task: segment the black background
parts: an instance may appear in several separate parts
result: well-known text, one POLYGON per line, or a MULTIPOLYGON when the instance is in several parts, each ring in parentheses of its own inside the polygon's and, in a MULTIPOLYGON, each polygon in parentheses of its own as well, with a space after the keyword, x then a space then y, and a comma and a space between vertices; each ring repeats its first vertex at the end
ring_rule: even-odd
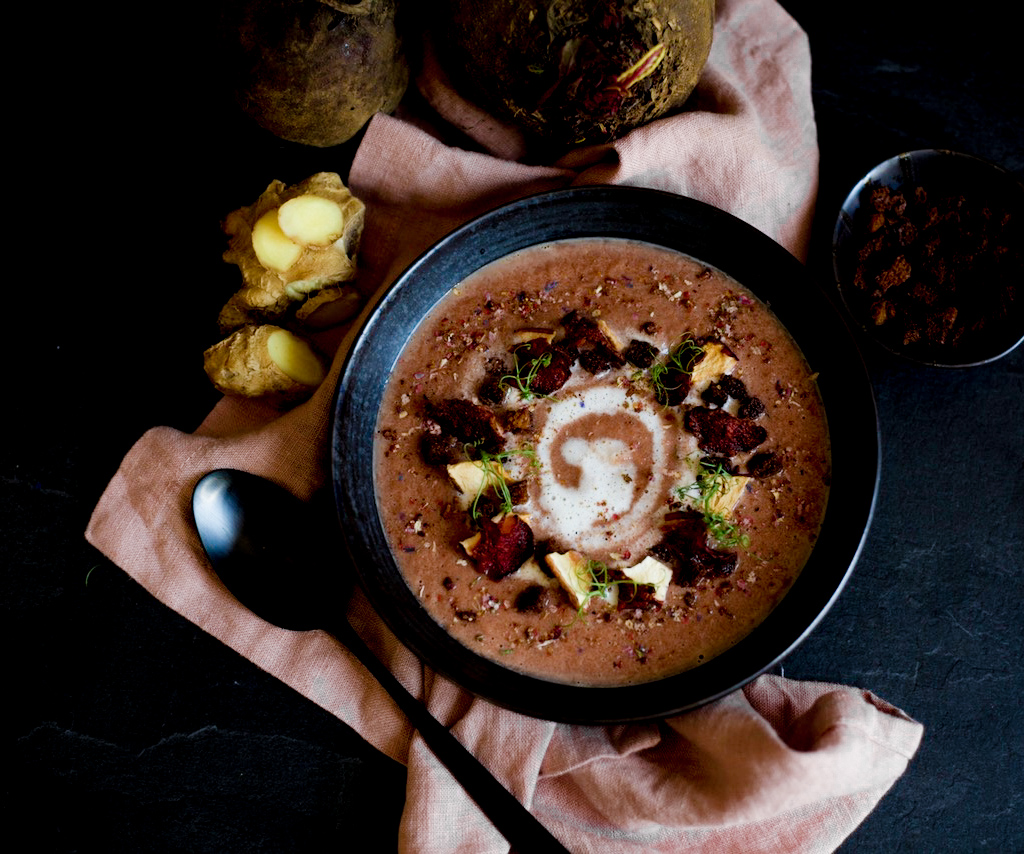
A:
MULTIPOLYGON (((179 6, 156 12, 57 12, 10 31, 32 56, 9 76, 10 137, 18 151, 7 163, 9 279, 5 284, 7 438, 0 467, 5 655, 9 673, 5 809, 38 851, 290 851, 390 849, 402 804, 405 773, 332 718, 163 606, 86 543, 82 533, 99 495, 133 442, 151 425, 193 430, 216 400, 198 356, 216 335, 211 322, 234 282, 220 261, 222 214, 259 194, 271 176, 294 181, 324 167, 344 173, 355 142, 326 156, 267 138, 238 116, 219 84, 211 13, 179 6)), ((843 852, 1024 851, 1022 584, 1024 529, 1024 347, 992 366, 957 371, 912 367, 865 345, 883 429, 883 473, 875 521, 853 580, 815 634, 784 663, 785 676, 852 684, 871 690, 926 724, 924 743, 905 775, 843 847, 843 852)), ((1024 179, 1024 91, 1009 4, 976 4, 951 14, 940 4, 874 0, 842 6, 789 0, 783 3, 811 36, 813 92, 821 153, 821 182, 810 268, 823 281, 830 280, 830 237, 836 211, 851 186, 875 164, 903 150, 947 147, 991 160, 1024 179)))

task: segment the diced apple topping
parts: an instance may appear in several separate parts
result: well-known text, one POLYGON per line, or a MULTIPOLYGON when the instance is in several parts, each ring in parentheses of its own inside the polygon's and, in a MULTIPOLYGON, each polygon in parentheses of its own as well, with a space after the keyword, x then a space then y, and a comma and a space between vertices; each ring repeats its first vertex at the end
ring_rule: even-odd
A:
POLYGON ((480 494, 488 488, 502 481, 509 483, 511 479, 499 461, 489 461, 474 460, 450 464, 446 467, 449 477, 462 494, 474 496, 480 494))
POLYGON ((563 553, 550 553, 545 556, 545 561, 570 597, 576 608, 582 607, 591 597, 592 577, 587 567, 587 559, 575 550, 563 553))
POLYGON ((652 557, 648 556, 639 564, 622 570, 623 574, 633 581, 640 585, 650 585, 653 589, 653 598, 660 602, 664 603, 673 574, 670 567, 652 557))
POLYGON ((725 516, 729 516, 742 495, 751 478, 743 475, 734 475, 725 479, 721 489, 715 492, 708 502, 707 507, 708 512, 725 516))
POLYGON ((717 342, 711 342, 703 346, 704 356, 695 366, 691 376, 691 388, 699 393, 716 380, 733 371, 738 362, 737 358, 731 353, 725 345, 717 342))

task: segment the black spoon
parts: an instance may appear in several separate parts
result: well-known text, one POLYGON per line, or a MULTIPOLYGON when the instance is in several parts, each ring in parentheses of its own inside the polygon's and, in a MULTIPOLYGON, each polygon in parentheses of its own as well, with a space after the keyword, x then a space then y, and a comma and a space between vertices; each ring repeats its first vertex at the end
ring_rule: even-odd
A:
POLYGON ((345 618, 346 596, 351 579, 335 522, 321 504, 302 502, 279 486, 263 478, 238 470, 220 469, 203 476, 193 491, 192 510, 198 534, 215 572, 241 603, 271 624, 290 630, 324 628, 345 645, 388 692, 434 753, 470 795, 517 852, 567 852, 552 834, 414 697, 375 656, 345 618))

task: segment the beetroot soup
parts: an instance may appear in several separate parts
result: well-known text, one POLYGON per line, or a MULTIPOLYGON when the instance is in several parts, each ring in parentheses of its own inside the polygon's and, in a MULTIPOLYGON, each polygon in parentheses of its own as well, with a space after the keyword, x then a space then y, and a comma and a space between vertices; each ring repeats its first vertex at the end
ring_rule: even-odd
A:
POLYGON ((829 435, 813 372, 795 343, 769 309, 740 284, 684 255, 635 241, 588 239, 546 243, 492 263, 456 285, 419 326, 395 366, 379 417, 375 477, 386 538, 411 589, 434 619, 464 645, 505 666, 543 679, 587 685, 621 685, 663 678, 711 659, 746 636, 784 596, 810 555, 824 513, 830 476, 829 435))

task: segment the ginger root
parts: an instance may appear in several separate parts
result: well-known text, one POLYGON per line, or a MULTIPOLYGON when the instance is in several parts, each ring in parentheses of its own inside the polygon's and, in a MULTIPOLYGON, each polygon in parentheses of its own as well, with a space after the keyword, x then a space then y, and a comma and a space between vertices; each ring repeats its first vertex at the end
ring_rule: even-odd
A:
POLYGON ((240 267, 244 285, 222 308, 217 321, 223 334, 244 326, 278 321, 292 307, 323 288, 354 279, 356 275, 356 258, 365 215, 365 206, 344 185, 336 173, 320 172, 293 186, 274 180, 253 205, 240 208, 227 216, 223 226, 230 239, 223 259, 240 267))
POLYGON ((307 341, 281 327, 267 324, 259 326, 247 326, 237 330, 225 339, 206 350, 204 354, 204 368, 211 381, 224 394, 254 398, 264 398, 277 405, 289 405, 309 397, 326 377, 326 371, 323 362, 307 341))
POLYGON ((338 325, 355 317, 363 306, 364 298, 362 294, 353 284, 344 284, 326 287, 309 296, 296 310, 294 319, 310 330, 319 330, 338 325))

